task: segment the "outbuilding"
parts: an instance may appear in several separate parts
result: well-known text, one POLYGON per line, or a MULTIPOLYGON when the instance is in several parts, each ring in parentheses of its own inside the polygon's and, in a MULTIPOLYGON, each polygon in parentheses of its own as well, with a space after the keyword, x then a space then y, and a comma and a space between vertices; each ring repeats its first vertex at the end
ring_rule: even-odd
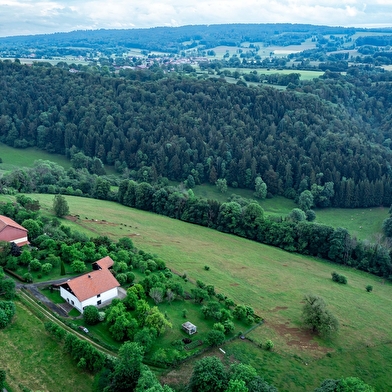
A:
POLYGON ((28 230, 14 221, 10 218, 4 215, 0 215, 0 241, 6 241, 4 242, 14 243, 20 247, 29 244, 28 237, 28 230))
POLYGON ((182 326, 183 330, 190 335, 192 335, 196 333, 197 331, 197 327, 188 321, 182 324, 182 326))

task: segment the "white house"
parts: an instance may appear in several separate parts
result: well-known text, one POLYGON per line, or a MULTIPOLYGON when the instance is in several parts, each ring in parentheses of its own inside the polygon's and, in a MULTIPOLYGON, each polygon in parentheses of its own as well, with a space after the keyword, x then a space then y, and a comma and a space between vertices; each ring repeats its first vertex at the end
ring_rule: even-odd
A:
POLYGON ((120 285, 109 269, 114 263, 112 259, 108 256, 93 263, 93 271, 60 284, 60 296, 82 313, 85 307, 89 305, 93 305, 98 306, 105 303, 109 303, 118 296, 118 288, 120 285))

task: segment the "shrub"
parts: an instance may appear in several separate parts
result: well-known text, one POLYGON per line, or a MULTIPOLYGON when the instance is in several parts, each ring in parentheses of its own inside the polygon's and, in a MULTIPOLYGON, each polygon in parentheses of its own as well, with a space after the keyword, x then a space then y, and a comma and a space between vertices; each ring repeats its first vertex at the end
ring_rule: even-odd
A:
POLYGON ((183 309, 182 312, 183 318, 187 318, 188 311, 186 310, 188 309, 183 309))
POLYGON ((29 266, 30 264, 30 269, 33 271, 40 271, 42 266, 40 262, 38 261, 40 260, 34 259, 30 262, 29 266))
POLYGON ((205 264, 204 268, 206 271, 210 270, 210 267, 206 265, 205 264))
POLYGON ((206 338, 207 345, 212 347, 220 345, 224 342, 225 338, 224 332, 216 330, 210 330, 212 331, 208 332, 207 339, 206 338))
POLYGON ((89 325, 94 325, 98 323, 100 318, 99 312, 97 308, 93 305, 89 305, 84 308, 83 317, 84 321, 89 325))
POLYGON ((23 277, 26 283, 31 283, 33 282, 33 278, 31 274, 32 273, 28 273, 28 272, 24 274, 23 277))
POLYGON ((372 292, 373 288, 373 286, 371 285, 367 285, 366 288, 367 293, 368 292, 372 292))
POLYGON ((343 275, 341 275, 337 273, 335 271, 331 273, 332 277, 332 280, 335 282, 343 284, 347 284, 347 278, 343 275))
POLYGON ((213 326, 213 330, 220 331, 224 333, 225 332, 225 328, 223 324, 218 322, 219 323, 214 323, 213 326))
POLYGON ((273 340, 267 340, 264 346, 266 350, 271 351, 273 349, 274 345, 275 344, 271 341, 273 340))
POLYGON ((52 269, 53 268, 52 264, 48 263, 44 263, 42 266, 42 273, 45 274, 49 274, 49 273, 52 269))

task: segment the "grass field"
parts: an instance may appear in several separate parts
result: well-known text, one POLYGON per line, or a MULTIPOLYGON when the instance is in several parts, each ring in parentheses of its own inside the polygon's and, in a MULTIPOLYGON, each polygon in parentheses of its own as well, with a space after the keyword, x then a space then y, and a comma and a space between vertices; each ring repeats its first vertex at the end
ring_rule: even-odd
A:
MULTIPOLYGON (((380 358, 392 356, 392 349, 388 343, 392 341, 391 323, 392 289, 391 285, 374 276, 319 260, 298 255, 198 226, 125 207, 116 203, 66 196, 72 215, 84 211, 80 221, 74 222, 97 234, 118 238, 125 236, 131 237, 137 246, 146 251, 157 254, 164 259, 169 267, 181 273, 186 272, 188 276, 214 285, 216 289, 239 303, 247 303, 255 309, 258 314, 266 319, 266 324, 252 332, 253 339, 261 341, 271 337, 275 343, 274 382, 281 390, 300 391, 312 390, 325 377, 359 376, 379 390, 392 390, 392 379, 387 375, 391 370, 391 362, 380 363, 380 358), (341 333, 334 339, 323 343, 299 328, 303 294, 313 292, 322 296, 341 322, 341 333), (334 270, 348 277, 348 285, 339 285, 332 282, 330 273, 334 270), (364 289, 369 283, 375 287, 371 295, 364 289), (204 265, 210 265, 210 271, 204 271, 204 265), (295 371, 299 365, 301 373, 295 371)), ((46 209, 50 207, 52 195, 34 195, 46 209)))
POLYGON ((71 167, 71 163, 65 156, 58 154, 51 154, 33 147, 24 149, 18 149, 10 147, 4 144, 0 143, 0 156, 2 159, 3 163, 0 164, 0 170, 4 170, 8 171, 22 167, 32 167, 35 161, 40 159, 45 160, 49 160, 58 164, 62 166, 67 169, 71 167))
POLYGON ((43 323, 24 306, 16 301, 17 312, 12 324, 6 328, 0 331, 0 367, 6 371, 6 379, 12 392, 22 391, 21 385, 35 391, 55 392, 72 391, 91 391, 92 376, 76 367, 68 355, 64 355, 62 348, 51 338, 46 334, 43 323))
MULTIPOLYGON (((382 233, 382 226, 383 220, 389 216, 388 212, 388 208, 379 207, 377 208, 370 208, 344 209, 338 208, 316 209, 316 222, 334 227, 344 227, 353 235, 360 239, 374 240, 375 236, 382 233)), ((209 184, 197 185, 193 190, 196 196, 205 198, 218 200, 225 203, 230 195, 234 194, 246 198, 253 199, 253 191, 246 189, 229 188, 226 194, 221 193, 214 185, 209 184)), ((270 199, 258 200, 265 212, 265 215, 285 217, 294 208, 299 206, 292 200, 280 196, 276 196, 270 199)))
MULTIPOLYGON (((14 170, 23 167, 32 167, 35 161, 40 159, 54 162, 68 170, 71 166, 71 162, 64 155, 56 154, 51 154, 45 151, 32 147, 24 149, 17 149, 6 145, 0 142, 0 156, 2 159, 3 163, 0 163, 0 172, 4 172, 14 170)), ((105 165, 105 170, 107 174, 116 174, 113 166, 105 165)))

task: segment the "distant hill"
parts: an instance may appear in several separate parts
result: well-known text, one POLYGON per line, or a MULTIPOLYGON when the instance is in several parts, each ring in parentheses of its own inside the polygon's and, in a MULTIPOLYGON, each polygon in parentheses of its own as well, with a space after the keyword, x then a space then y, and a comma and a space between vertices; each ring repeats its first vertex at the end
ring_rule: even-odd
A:
POLYGON ((75 50, 82 55, 88 50, 99 49, 104 52, 108 50, 122 52, 132 48, 176 53, 194 46, 200 45, 207 49, 222 45, 235 46, 245 42, 262 42, 266 45, 279 45, 284 46, 298 44, 313 36, 319 36, 335 34, 352 35, 356 32, 392 32, 392 29, 368 29, 320 26, 305 24, 224 24, 220 25, 193 25, 178 27, 160 27, 144 29, 132 29, 120 30, 110 29, 75 31, 67 33, 44 34, 28 36, 20 36, 0 38, 0 50, 22 51, 28 49, 59 48, 62 54, 75 54, 75 50))

